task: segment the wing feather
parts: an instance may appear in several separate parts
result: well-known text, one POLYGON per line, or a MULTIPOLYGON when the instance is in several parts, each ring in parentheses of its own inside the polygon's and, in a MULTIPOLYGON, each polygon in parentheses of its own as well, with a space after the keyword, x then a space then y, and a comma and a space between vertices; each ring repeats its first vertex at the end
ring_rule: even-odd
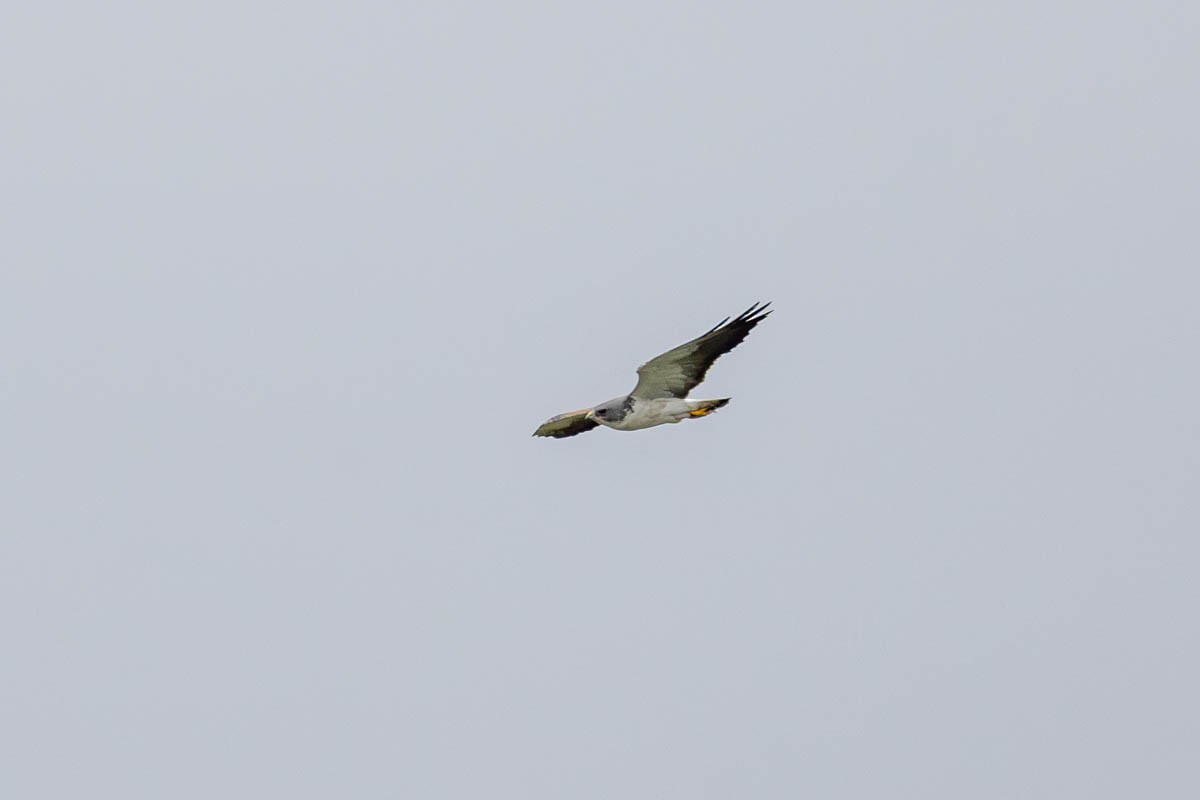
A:
POLYGON ((572 436, 585 432, 597 427, 599 423, 586 418, 587 413, 592 409, 585 408, 555 416, 545 422, 534 432, 534 436, 561 438, 572 436))
POLYGON ((708 370, 717 359, 740 344, 754 327, 773 312, 766 310, 771 303, 762 304, 756 303, 733 320, 727 318, 704 334, 645 363, 638 370, 639 381, 630 394, 639 398, 686 397, 694 387, 704 380, 708 370))

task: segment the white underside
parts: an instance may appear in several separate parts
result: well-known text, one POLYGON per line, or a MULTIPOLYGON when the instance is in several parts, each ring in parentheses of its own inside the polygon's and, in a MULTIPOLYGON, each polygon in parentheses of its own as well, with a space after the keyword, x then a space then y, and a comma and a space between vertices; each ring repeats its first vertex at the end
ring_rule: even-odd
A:
POLYGON ((616 430, 627 431, 638 430, 669 423, 675 423, 690 417, 688 413, 714 401, 673 398, 642 400, 635 399, 632 410, 619 422, 609 422, 596 418, 599 423, 616 430))

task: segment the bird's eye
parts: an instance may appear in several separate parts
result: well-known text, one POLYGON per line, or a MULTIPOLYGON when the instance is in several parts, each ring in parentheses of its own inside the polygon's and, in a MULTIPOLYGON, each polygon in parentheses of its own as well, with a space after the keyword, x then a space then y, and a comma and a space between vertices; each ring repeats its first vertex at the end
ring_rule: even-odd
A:
POLYGON ((604 409, 599 409, 595 412, 597 416, 602 416, 600 417, 606 416, 608 410, 604 409))

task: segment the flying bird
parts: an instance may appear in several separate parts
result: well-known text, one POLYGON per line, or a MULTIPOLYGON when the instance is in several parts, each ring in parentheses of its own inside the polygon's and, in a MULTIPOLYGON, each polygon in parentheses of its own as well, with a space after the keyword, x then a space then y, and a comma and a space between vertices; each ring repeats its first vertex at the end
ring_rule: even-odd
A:
POLYGON ((771 305, 756 303, 731 321, 728 317, 703 335, 652 359, 638 368, 638 383, 630 393, 595 406, 554 416, 535 430, 534 436, 561 438, 577 435, 602 425, 616 430, 629 431, 706 416, 727 404, 731 398, 700 400, 688 399, 689 392, 704 380, 708 370, 717 359, 740 344, 754 327, 773 312, 765 310, 771 305))

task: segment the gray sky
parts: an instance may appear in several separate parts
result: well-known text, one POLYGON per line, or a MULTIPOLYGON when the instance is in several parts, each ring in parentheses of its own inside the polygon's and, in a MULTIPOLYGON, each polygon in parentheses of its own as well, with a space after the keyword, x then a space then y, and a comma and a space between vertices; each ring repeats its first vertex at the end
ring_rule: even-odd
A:
POLYGON ((1090 798, 1197 797, 1200 740, 1198 254, 1200 11, 1193 3, 816 4, 32 3, 7 15, 0 37, 3 82, 0 351, 3 362, 0 719, 0 796, 16 798, 1090 798), (735 400, 715 417, 631 434, 602 430, 559 442, 529 438, 544 418, 628 391, 638 364, 758 301, 778 308, 697 392, 735 400))

